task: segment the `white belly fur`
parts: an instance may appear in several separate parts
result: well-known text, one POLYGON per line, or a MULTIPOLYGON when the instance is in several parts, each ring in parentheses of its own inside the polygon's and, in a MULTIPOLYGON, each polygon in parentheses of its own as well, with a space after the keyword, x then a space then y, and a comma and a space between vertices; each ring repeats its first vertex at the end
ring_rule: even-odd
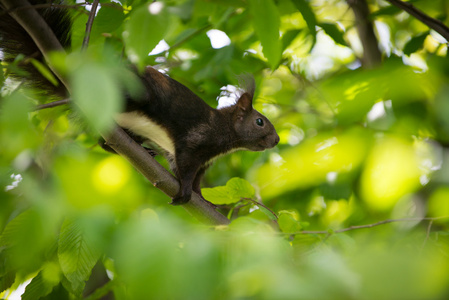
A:
POLYGON ((121 113, 115 117, 117 124, 124 128, 129 130, 138 135, 146 138, 152 141, 168 152, 174 155, 175 152, 173 140, 170 137, 165 129, 147 117, 140 113, 136 112, 128 112, 124 113, 121 113))

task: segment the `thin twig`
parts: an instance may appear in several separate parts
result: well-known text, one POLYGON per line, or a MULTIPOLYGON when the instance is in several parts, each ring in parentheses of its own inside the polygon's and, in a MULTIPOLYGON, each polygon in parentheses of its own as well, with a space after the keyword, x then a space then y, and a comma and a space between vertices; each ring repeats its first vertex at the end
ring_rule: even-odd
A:
POLYGON ((421 251, 423 250, 430 236, 431 228, 433 224, 433 221, 435 220, 430 220, 430 221, 427 228, 426 235, 426 236, 421 247, 421 251))
POLYGON ((442 219, 449 218, 449 216, 442 216, 438 217, 434 217, 420 218, 415 217, 398 219, 389 219, 377 222, 372 224, 362 225, 351 226, 347 228, 336 230, 328 230, 308 231, 306 230, 302 231, 287 233, 289 232, 281 233, 286 235, 305 234, 320 234, 339 233, 359 229, 371 228, 376 226, 397 222, 401 222, 424 221, 430 221, 432 222, 436 220, 442 219))
POLYGON ((41 109, 51 108, 63 105, 70 103, 70 99, 69 98, 65 99, 59 100, 44 104, 36 106, 34 110, 34 111, 43 110, 41 109))
POLYGON ((181 40, 174 44, 168 49, 157 55, 163 55, 170 51, 172 51, 193 38, 198 35, 202 33, 204 31, 210 28, 212 28, 212 25, 210 24, 207 25, 198 29, 192 33, 181 40))
POLYGON ((397 0, 386 0, 393 5, 405 11, 429 27, 437 32, 446 39, 447 42, 449 42, 449 28, 445 24, 440 21, 429 16, 420 10, 415 7, 410 3, 397 0))
POLYGON ((242 198, 240 199, 248 201, 258 206, 260 206, 268 210, 275 218, 277 221, 278 217, 277 214, 265 205, 262 203, 255 200, 251 198, 242 198))
POLYGON ((82 46, 82 50, 86 50, 88 46, 90 37, 90 35, 93 24, 97 9, 99 1, 100 0, 94 0, 93 4, 92 5, 88 20, 86 25, 86 29, 84 38, 82 46))

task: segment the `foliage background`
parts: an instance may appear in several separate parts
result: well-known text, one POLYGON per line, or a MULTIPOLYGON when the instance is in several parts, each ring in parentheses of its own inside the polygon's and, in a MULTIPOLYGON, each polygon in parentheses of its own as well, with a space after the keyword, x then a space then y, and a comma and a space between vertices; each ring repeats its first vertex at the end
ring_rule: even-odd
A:
MULTIPOLYGON (((29 281, 22 299, 96 299, 113 296, 118 299, 448 299, 449 293, 449 231, 449 170, 448 166, 449 116, 447 44, 444 38, 387 1, 367 1, 369 10, 365 19, 355 19, 361 10, 352 1, 286 0, 197 0, 147 1, 131 0, 120 3, 102 1, 92 29, 88 52, 79 52, 89 12, 84 5, 73 5, 70 9, 74 16, 72 51, 67 55, 54 55, 51 63, 70 78, 73 99, 86 115, 81 121, 65 106, 33 112, 34 105, 51 101, 36 90, 19 87, 8 76, 10 70, 19 68, 26 58, 20 58, 10 65, 3 64, 0 82, 4 85, 0 106, 0 288, 5 298, 21 284, 29 281), (236 74, 253 73, 258 84, 255 107, 269 117, 282 139, 278 147, 263 153, 237 152, 217 160, 207 173, 204 183, 206 199, 225 205, 221 210, 232 219, 231 225, 211 229, 199 223, 181 208, 167 205, 170 199, 150 184, 123 159, 98 149, 95 129, 109 129, 113 115, 122 105, 120 89, 124 87, 131 93, 139 88, 120 62, 126 58, 138 66, 157 65, 215 107, 222 88, 237 84, 236 74), (231 43, 215 49, 208 35, 213 28, 225 32, 231 43), (357 30, 362 21, 375 28, 375 36, 365 36, 357 30), (398 221, 359 230, 350 226, 370 224, 389 219, 398 221), (149 54, 162 38, 170 48, 149 54), (370 39, 378 49, 364 47, 370 39)), ((413 6, 448 25, 449 4, 446 0, 413 1, 413 6)))

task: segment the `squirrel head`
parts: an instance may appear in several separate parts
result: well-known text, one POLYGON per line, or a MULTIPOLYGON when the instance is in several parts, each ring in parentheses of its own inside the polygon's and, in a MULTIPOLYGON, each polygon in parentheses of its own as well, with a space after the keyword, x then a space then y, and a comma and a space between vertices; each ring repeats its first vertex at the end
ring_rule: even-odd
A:
POLYGON ((238 142, 239 146, 252 151, 262 151, 273 147, 277 145, 279 141, 279 137, 274 127, 268 119, 252 107, 253 97, 250 93, 245 92, 240 97, 235 105, 235 109, 233 114, 234 128, 238 138, 238 142))

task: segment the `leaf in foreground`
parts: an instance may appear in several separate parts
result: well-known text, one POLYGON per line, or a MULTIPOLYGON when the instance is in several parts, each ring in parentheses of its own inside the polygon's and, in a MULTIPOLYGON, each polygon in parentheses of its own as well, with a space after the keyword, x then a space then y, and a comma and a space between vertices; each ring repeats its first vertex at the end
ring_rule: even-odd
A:
POLYGON ((58 254, 60 265, 63 273, 71 285, 72 291, 76 294, 81 294, 85 284, 85 282, 89 277, 93 268, 100 256, 99 252, 86 237, 80 225, 77 221, 69 220, 67 219, 62 226, 60 234, 58 254))

